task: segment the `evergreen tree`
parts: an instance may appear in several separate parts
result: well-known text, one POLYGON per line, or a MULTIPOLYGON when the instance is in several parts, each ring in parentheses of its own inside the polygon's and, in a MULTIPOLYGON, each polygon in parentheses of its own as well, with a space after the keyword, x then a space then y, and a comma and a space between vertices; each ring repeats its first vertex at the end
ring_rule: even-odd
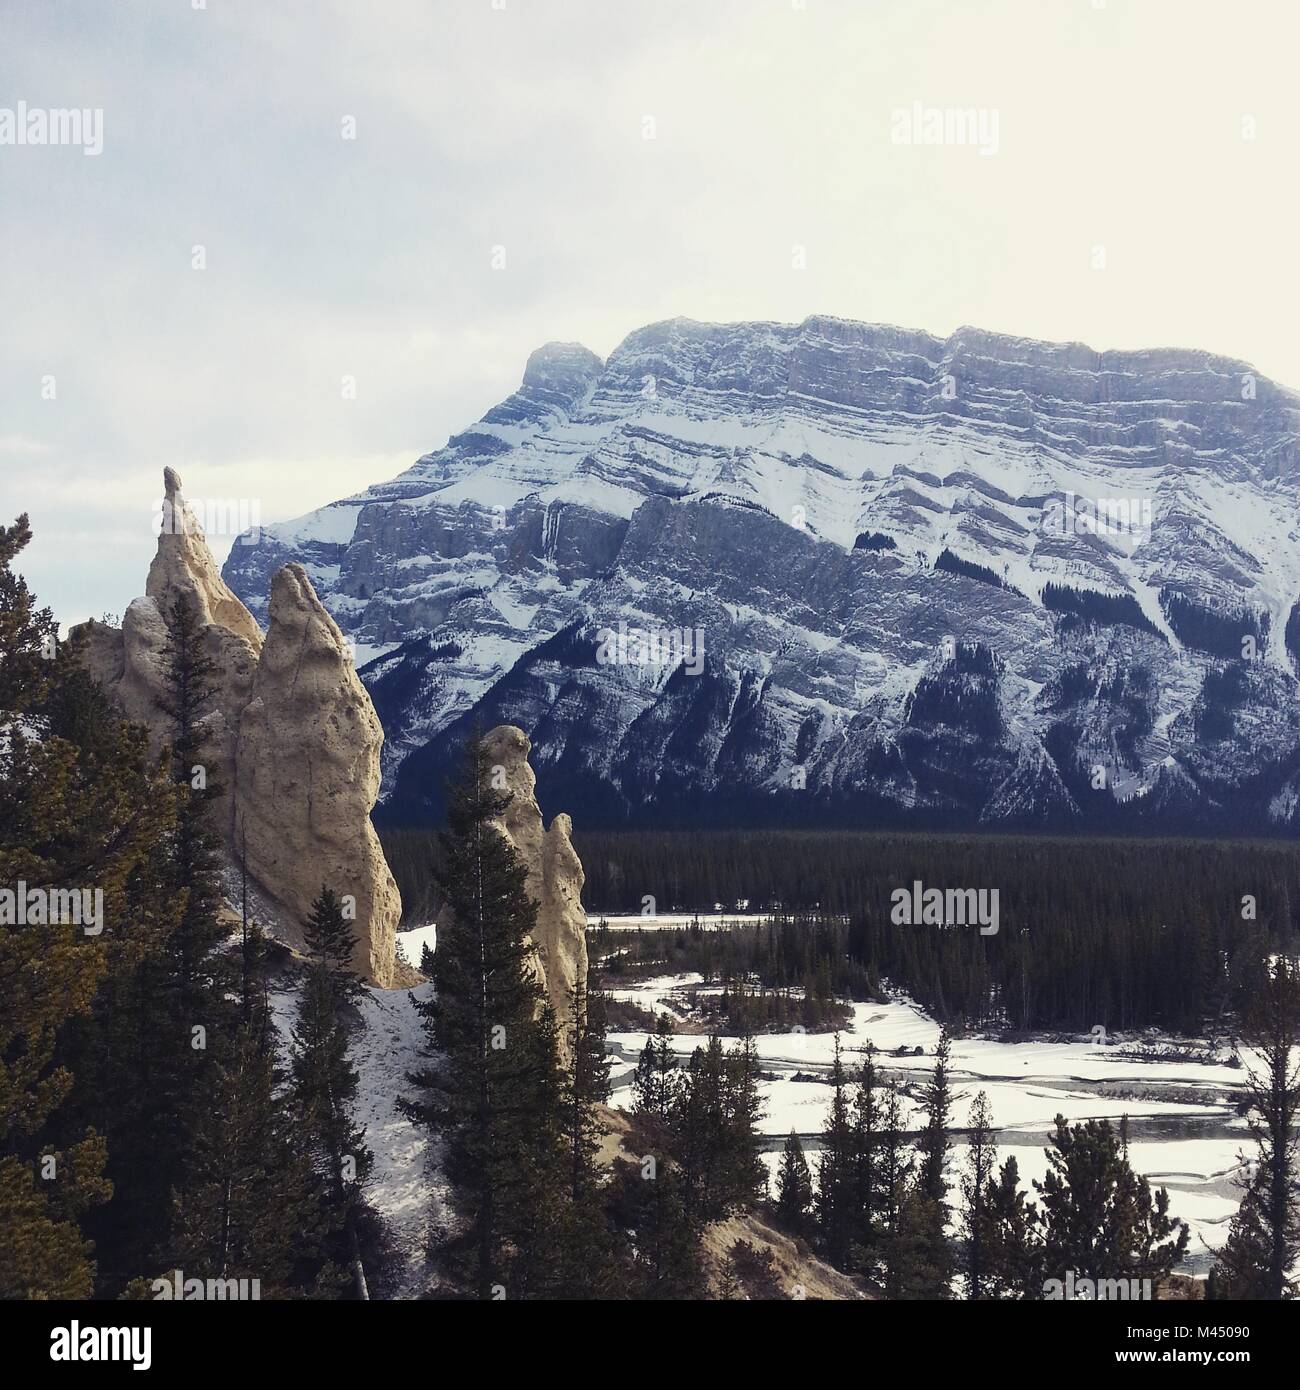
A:
POLYGON ((213 1010, 225 984, 216 953, 226 934, 218 919, 221 895, 218 877, 220 837, 212 824, 212 805, 223 791, 219 770, 204 761, 204 724, 213 709, 217 688, 216 666, 205 647, 204 628, 195 600, 184 592, 177 594, 167 615, 167 640, 164 650, 163 691, 156 702, 171 724, 171 775, 180 795, 172 846, 173 890, 184 905, 179 924, 169 943, 174 955, 173 971, 182 1019, 187 1027, 217 1023, 213 1010))
POLYGON ((570 1060, 563 1093, 564 1121, 564 1144, 568 1162, 571 1200, 575 1203, 589 1202, 597 1184, 596 1156, 603 1131, 595 1108, 608 1101, 610 1085, 610 1059, 606 1051, 604 998, 598 994, 588 996, 585 983, 577 983, 571 994, 569 1041, 570 1060))
POLYGON ((868 1270, 872 1263, 872 1251, 878 1240, 879 1152, 880 1099, 872 1046, 868 1043, 853 1103, 851 1144, 852 1166, 853 1253, 851 1259, 854 1268, 868 1270))
POLYGON ((753 1205, 766 1194, 767 1170, 761 1158, 758 1128, 764 1109, 759 1089, 760 1071, 753 1035, 746 1034, 726 1055, 725 1096, 724 1188, 729 1209, 742 1209, 753 1205))
POLYGON ((196 1123, 185 1180, 177 1193, 174 1233, 175 1265, 189 1278, 260 1279, 263 1299, 335 1289, 323 1257, 326 1230, 320 1188, 302 1144, 294 1114, 277 1094, 272 1049, 264 1045, 256 1030, 240 1025, 232 1042, 204 1077, 204 1105, 196 1123), (324 1290, 318 1284, 325 1266, 324 1290))
POLYGON ((525 893, 526 868, 495 823, 508 806, 509 796, 494 789, 485 743, 477 736, 470 741, 461 777, 449 791, 448 828, 440 837, 445 911, 432 961, 436 994, 424 1010, 427 1029, 443 1064, 415 1077, 425 1096, 408 1108, 443 1132, 447 1140, 447 1168, 467 1224, 465 1246, 471 1251, 470 1281, 481 1298, 492 1298, 495 1285, 508 1286, 511 1248, 545 1226, 535 1208, 548 1166, 553 1180, 559 1155, 558 1084, 553 1015, 547 1024, 544 995, 531 963, 530 935, 535 926, 537 906, 525 893), (554 1144, 554 1152, 539 1161, 539 1151, 554 1144))
POLYGON ((726 1215, 726 1201, 718 1161, 724 1151, 725 1083, 723 1049, 718 1037, 711 1037, 705 1048, 696 1048, 688 1061, 671 1118, 673 1152, 681 1167, 684 1200, 690 1221, 702 1225, 726 1215))
POLYGON ((1246 1178, 1239 1208, 1230 1221, 1227 1240, 1218 1253, 1207 1277, 1206 1298, 1211 1301, 1235 1300, 1264 1301, 1272 1298, 1269 1276, 1271 1245, 1263 1214, 1265 1199, 1259 1181, 1246 1178))
POLYGON ((633 1088, 635 1109, 639 1114, 658 1115, 660 1111, 658 1075, 655 1060, 654 1043, 648 1035, 645 1044, 640 1054, 633 1078, 633 1088))
POLYGON ((961 1186, 963 1201, 964 1268, 967 1298, 975 1302, 986 1298, 989 1272, 988 1230, 989 1226, 989 1189, 995 1171, 997 1148, 991 1126, 991 1112, 986 1092, 980 1091, 976 1097, 970 1112, 970 1134, 961 1186))
POLYGON ((627 1259, 622 1240, 612 1228, 605 1209, 606 1183, 597 1159, 603 1131, 597 1109, 608 1101, 610 1064, 605 1043, 605 1000, 599 993, 588 994, 584 984, 577 984, 571 996, 568 1060, 561 1091, 562 1135, 568 1190, 558 1208, 557 1226, 550 1251, 543 1253, 549 1265, 545 1291, 548 1297, 571 1299, 612 1299, 626 1292, 628 1278, 627 1259))
POLYGON ((941 1031, 936 1051, 936 1063, 932 1075, 922 1090, 921 1106, 925 1115, 925 1123, 918 1143, 919 1187, 928 1199, 939 1204, 946 1213, 948 1153, 950 1148, 949 1127, 953 1101, 949 1071, 951 1036, 946 1028, 941 1031))
POLYGON ((1042 1253, 1036 1204, 1027 1202, 1025 1193, 1020 1186, 1017 1160, 1011 1155, 1005 1160, 999 1173, 989 1181, 983 1209, 982 1261, 984 1268, 981 1284, 984 1297, 993 1300, 1034 1300, 1043 1294, 1042 1253))
POLYGON ((944 1232, 944 1210, 942 1204, 930 1197, 918 1178, 903 1197, 893 1232, 883 1244, 886 1291, 890 1298, 904 1300, 943 1300, 951 1297, 952 1261, 950 1248, 944 1232))
POLYGON ((1247 1007, 1243 1023, 1243 1048, 1239 1053, 1246 1075, 1247 1123, 1258 1150, 1253 1170, 1245 1179, 1242 1204, 1230 1227, 1229 1240, 1213 1271, 1214 1296, 1221 1298, 1293 1299, 1297 1284, 1291 1273, 1300 1258, 1300 1172, 1297 1165, 1297 1117, 1300 1113, 1300 971, 1295 960, 1279 954, 1247 1007))
POLYGON ((840 1035, 836 1032, 830 1080, 832 1089, 831 1104, 823 1130, 822 1145, 818 1161, 816 1213, 823 1246, 828 1260, 839 1268, 847 1268, 854 1232, 854 1156, 853 1131, 847 1078, 842 1057, 840 1035))
MULTIPOLYGON (((359 1077, 349 1058, 349 1033, 339 1011, 355 991, 346 981, 357 979, 329 950, 329 936, 309 925, 307 943, 313 954, 298 1002, 291 1063, 293 1097, 307 1149, 322 1189, 325 1231, 332 1260, 350 1270, 354 1296, 364 1299, 370 1297, 359 1233, 365 1185, 373 1167, 373 1155, 365 1143, 365 1130, 353 1122, 352 1113, 359 1077)), ((326 890, 317 901, 317 909, 330 909, 326 890)))
POLYGON ((899 1212, 912 1174, 912 1160, 905 1146, 902 1098, 897 1082, 891 1078, 885 1083, 882 1111, 878 1170, 879 1211, 882 1230, 891 1234, 896 1230, 899 1212))
POLYGON ((225 1052, 241 1025, 245 1043, 266 1051, 269 1014, 264 1008, 252 1017, 252 973, 245 971, 238 1008, 229 999, 236 981, 223 948, 227 932, 220 918, 220 838, 213 825, 214 805, 222 790, 219 769, 208 764, 204 743, 206 722, 213 709, 217 686, 216 667, 205 646, 205 629, 194 597, 181 591, 167 610, 162 693, 156 702, 169 721, 171 735, 169 763, 176 802, 175 824, 165 847, 168 888, 179 908, 178 920, 157 954, 142 959, 133 988, 137 1010, 149 1013, 142 1026, 152 1035, 140 1082, 149 1092, 148 1112, 142 1118, 150 1138, 151 1161, 144 1175, 131 1174, 128 1181, 142 1186, 132 1201, 152 1226, 146 1264, 152 1268, 178 1266, 174 1215, 186 1209, 187 1188, 199 1178, 198 1146, 214 1147, 215 1104, 228 1073, 225 1052))
POLYGON ((676 1061, 672 1048, 673 1035, 671 1020, 666 1013, 660 1012, 656 1019, 654 1036, 648 1036, 639 1058, 633 1081, 637 1112, 666 1121, 673 1110, 675 1098, 676 1061))
POLYGON ((363 984, 354 967, 355 932, 345 914, 343 902, 330 886, 323 885, 320 893, 313 903, 311 914, 304 926, 304 939, 309 955, 327 969, 338 1004, 357 998, 363 993, 363 984))
POLYGON ((157 880, 158 842, 166 836, 173 809, 166 788, 145 769, 145 737, 111 716, 99 689, 80 670, 73 652, 59 645, 53 616, 37 603, 12 565, 32 535, 24 516, 11 527, 0 527, 0 883, 13 898, 0 912, 0 971, 5 1006, 0 1011, 0 1297, 86 1297, 97 1277, 87 1232, 112 1192, 104 1134, 105 1110, 92 1107, 80 1072, 98 1058, 101 1078, 111 1079, 115 1061, 90 1046, 99 1026, 92 1012, 110 967, 151 933, 164 936, 172 922, 157 880), (16 898, 21 885, 50 903, 61 922, 20 922, 16 898), (84 914, 80 923, 54 905, 53 893, 73 893, 84 914), (102 914, 96 922, 96 892, 102 892, 102 914))
POLYGON ((672 1047, 673 1037, 672 1023, 669 1014, 662 1012, 657 1016, 654 1043, 654 1063, 657 1079, 655 1094, 660 1118, 667 1120, 673 1109, 678 1080, 677 1060, 672 1047))
POLYGON ((700 1299, 708 1293, 700 1240, 702 1226, 689 1210, 683 1174, 673 1164, 648 1156, 640 1166, 619 1158, 615 1164, 613 1208, 620 1226, 636 1232, 629 1291, 634 1298, 652 1300, 700 1299))
POLYGON ((1169 1192, 1160 1188, 1153 1197, 1145 1179, 1135 1174, 1123 1155, 1114 1129, 1106 1120, 1093 1120, 1071 1127, 1058 1115, 1045 1181, 1033 1184, 1040 1195, 1045 1278, 1064 1280, 1071 1271, 1077 1279, 1151 1279, 1154 1283, 1166 1278, 1187 1248, 1188 1226, 1169 1217, 1169 1192))
POLYGON ((799 1136, 792 1130, 785 1143, 781 1165, 779 1170, 776 1215, 781 1224, 797 1235, 806 1235, 809 1229, 813 1196, 811 1174, 799 1136))

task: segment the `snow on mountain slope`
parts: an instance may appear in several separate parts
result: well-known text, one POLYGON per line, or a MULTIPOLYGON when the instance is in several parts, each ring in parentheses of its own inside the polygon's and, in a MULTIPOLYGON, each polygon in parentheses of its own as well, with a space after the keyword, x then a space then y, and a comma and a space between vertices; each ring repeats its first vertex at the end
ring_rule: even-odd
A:
POLYGON ((1300 399, 1236 361, 1184 349, 1107 353, 962 329, 949 338, 817 316, 798 325, 665 322, 634 331, 606 362, 576 344, 550 344, 531 355, 519 391, 398 477, 234 547, 224 577, 255 613, 264 614, 270 573, 289 559, 303 563, 337 621, 373 659, 362 671, 385 725, 385 813, 406 820, 438 814, 441 778, 470 717, 524 726, 551 806, 578 811, 581 823, 727 821, 1295 828, 1300 797, 1300 399), (664 638, 654 661, 632 646, 608 664, 599 633, 622 622, 664 638), (700 630, 702 662, 668 641, 700 630))

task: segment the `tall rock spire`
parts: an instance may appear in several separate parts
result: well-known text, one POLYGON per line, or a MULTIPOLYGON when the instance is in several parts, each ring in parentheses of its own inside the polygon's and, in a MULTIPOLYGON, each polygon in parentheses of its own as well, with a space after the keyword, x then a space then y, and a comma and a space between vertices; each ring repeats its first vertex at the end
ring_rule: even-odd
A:
POLYGON ((222 790, 214 813, 232 864, 245 855, 249 874, 276 911, 270 934, 297 946, 314 898, 326 884, 355 908, 357 970, 385 988, 396 983, 395 934, 401 910, 400 897, 369 817, 379 790, 379 755, 384 735, 368 694, 355 674, 348 644, 322 605, 301 565, 289 565, 274 577, 268 637, 221 578, 198 521, 183 499, 180 477, 169 467, 164 474, 163 525, 144 596, 129 605, 121 630, 95 621, 79 627, 83 660, 125 717, 146 726, 156 750, 169 740, 171 730, 158 702, 165 689, 167 624, 178 598, 189 598, 200 617, 204 650, 214 664, 216 690, 203 724, 200 758, 222 790))
POLYGON ((355 909, 355 920, 366 928, 357 938, 355 964, 359 972, 382 983, 393 975, 396 931, 401 911, 400 897, 369 817, 378 795, 383 731, 368 694, 356 674, 347 642, 318 599, 304 568, 294 563, 278 571, 272 582, 268 630, 249 701, 241 714, 236 761, 235 833, 246 843, 248 868, 284 909, 285 921, 301 924, 322 887, 328 885, 355 909))

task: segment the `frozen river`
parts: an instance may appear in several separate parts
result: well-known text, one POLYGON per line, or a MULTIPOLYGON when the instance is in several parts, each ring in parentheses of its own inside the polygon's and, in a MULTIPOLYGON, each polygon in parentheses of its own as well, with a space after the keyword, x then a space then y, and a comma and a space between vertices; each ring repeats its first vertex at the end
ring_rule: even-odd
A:
MULTIPOLYGON (((1058 1113, 1070 1121, 1128 1118, 1131 1160, 1153 1185, 1169 1188, 1173 1213, 1188 1223, 1192 1233, 1183 1272, 1204 1273, 1227 1234, 1227 1223, 1239 1203, 1233 1184, 1239 1151, 1252 1149, 1244 1122, 1235 1112, 1243 1073, 1230 1065, 1190 1061, 1135 1060, 1124 1055, 1124 1042, 1002 1042, 981 1038, 953 1039, 951 1063, 956 1100, 953 1129, 964 1127, 972 1100, 981 1089, 988 1095, 1001 1158, 1014 1154, 1025 1186, 1048 1170, 1045 1146, 1058 1113)), ((831 1091, 828 1079, 834 1044, 832 1034, 763 1034, 754 1039, 763 1067, 765 1157, 774 1180, 782 1143, 792 1129, 814 1150, 830 1107, 831 1091)), ((886 1004, 854 1004, 852 1025, 840 1034, 846 1067, 855 1072, 868 1042, 875 1048, 880 1069, 905 1081, 919 1080, 933 1068, 940 1026, 910 1001, 901 999, 886 1004), (899 1048, 921 1049, 921 1055, 894 1056, 899 1048)), ((684 993, 703 984, 699 975, 664 976, 608 992, 613 996, 679 1018, 685 1013, 684 993)), ((645 1032, 610 1034, 615 1105, 632 1106, 631 1072, 647 1038, 645 1032)), ((704 1039, 684 1034, 674 1038, 675 1051, 686 1056, 704 1039)), ((957 1135, 953 1156, 954 1172, 965 1159, 964 1143, 957 1135)))

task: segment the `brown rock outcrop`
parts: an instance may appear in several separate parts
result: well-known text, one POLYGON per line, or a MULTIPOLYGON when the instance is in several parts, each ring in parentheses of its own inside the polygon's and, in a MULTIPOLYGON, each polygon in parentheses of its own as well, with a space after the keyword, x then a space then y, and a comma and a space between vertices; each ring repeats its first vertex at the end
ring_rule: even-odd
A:
POLYGON ((213 663, 215 694, 203 724, 200 758, 222 790, 214 812, 232 863, 245 846, 250 876, 280 913, 272 934, 300 945, 303 921, 323 883, 356 904, 357 969, 380 986, 395 984, 395 936, 401 901, 369 818, 378 793, 382 730, 368 694, 356 676, 347 645, 298 564, 278 572, 273 582, 269 634, 265 640, 254 618, 222 580, 197 520, 185 504, 178 475, 166 468, 163 524, 144 596, 130 604, 120 629, 93 621, 78 628, 83 660, 125 717, 146 726, 156 752, 170 738, 169 722, 157 703, 165 688, 167 624, 178 597, 189 598, 200 618, 204 650, 213 663))

